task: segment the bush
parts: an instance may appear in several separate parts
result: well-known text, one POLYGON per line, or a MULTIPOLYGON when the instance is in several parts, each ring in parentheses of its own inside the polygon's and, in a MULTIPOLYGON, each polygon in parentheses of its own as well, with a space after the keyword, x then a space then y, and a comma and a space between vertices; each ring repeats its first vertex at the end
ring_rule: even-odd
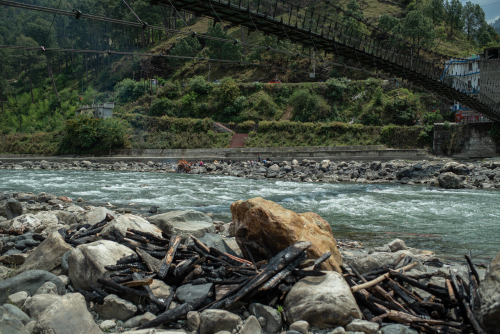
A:
POLYGON ((425 119, 426 124, 430 124, 439 123, 443 121, 443 117, 439 111, 434 111, 436 112, 429 112, 425 114, 422 117, 424 121, 425 119))
POLYGON ((206 82, 203 76, 197 76, 189 80, 188 86, 190 90, 200 95, 204 95, 208 93, 209 89, 209 85, 207 81, 206 82))
POLYGON ((163 99, 156 99, 152 104, 149 111, 149 115, 152 116, 174 116, 173 108, 173 104, 172 101, 166 98, 161 98, 163 99))
POLYGON ((141 97, 144 93, 144 88, 142 82, 137 82, 131 79, 127 78, 115 85, 114 89, 117 94, 117 100, 120 102, 125 103, 136 100, 141 97))
POLYGON ((243 133, 247 133, 252 130, 253 126, 254 128, 255 122, 250 120, 248 121, 247 121, 240 123, 238 127, 238 131, 243 133))
POLYGON ((218 92, 218 101, 221 105, 224 108, 232 105, 234 102, 241 94, 240 90, 236 84, 233 80, 229 78, 223 79, 218 92))
POLYGON ((322 120, 327 120, 331 115, 331 109, 324 99, 318 95, 312 94, 306 89, 301 89, 294 92, 290 98, 289 103, 293 108, 293 119, 297 121, 306 122, 314 122, 322 120))
POLYGON ((331 78, 326 81, 326 89, 327 87, 326 96, 329 98, 337 101, 341 101, 343 99, 344 93, 347 93, 348 89, 347 83, 347 79, 345 78, 331 78))
POLYGON ((386 111, 392 115, 392 123, 398 125, 403 125, 410 126, 414 125, 414 121, 416 116, 415 112, 416 108, 417 110, 415 100, 411 99, 395 99, 393 103, 387 104, 385 107, 386 111))
POLYGON ((234 101, 233 106, 236 112, 239 113, 249 106, 249 104, 247 98, 244 96, 240 96, 234 101))
POLYGON ((164 85, 160 91, 158 92, 158 96, 162 96, 172 100, 180 96, 180 83, 178 82, 172 83, 174 82, 169 81, 164 84, 164 85))
POLYGON ((268 94, 263 91, 261 91, 255 95, 252 103, 253 107, 252 108, 254 112, 261 118, 272 119, 276 115, 278 108, 276 104, 273 100, 268 94))

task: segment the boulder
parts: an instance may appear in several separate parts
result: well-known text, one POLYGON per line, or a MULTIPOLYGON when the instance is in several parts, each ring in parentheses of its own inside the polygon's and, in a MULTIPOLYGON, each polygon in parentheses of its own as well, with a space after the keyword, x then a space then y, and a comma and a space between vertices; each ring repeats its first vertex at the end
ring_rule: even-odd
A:
POLYGON ((93 310, 97 312, 102 319, 116 319, 120 320, 125 321, 129 319, 134 316, 137 311, 137 307, 132 303, 126 300, 120 298, 114 294, 110 294, 104 298, 104 302, 103 305, 96 305, 93 310))
POLYGON ((283 323, 282 318, 279 312, 275 309, 269 306, 257 303, 249 304, 249 312, 253 315, 258 318, 262 317, 266 319, 266 324, 263 329, 265 333, 275 333, 280 331, 282 327, 283 323))
POLYGON ((457 175, 469 175, 470 171, 468 167, 464 164, 460 164, 456 162, 450 162, 441 167, 439 171, 440 173, 444 173, 451 172, 457 175))
POLYGON ((7 219, 10 220, 23 214, 23 208, 21 203, 14 199, 9 199, 5 205, 4 208, 7 219))
POLYGON ((451 172, 447 172, 439 175, 438 179, 438 183, 440 187, 447 189, 457 189, 461 188, 461 181, 459 177, 455 174, 451 172))
POLYGON ((413 174, 413 168, 411 167, 405 167, 400 170, 400 171, 396 173, 396 178, 400 180, 406 177, 410 179, 413 174))
POLYGON ((27 299, 28 297, 28 293, 25 291, 19 291, 19 292, 12 294, 8 296, 7 302, 18 307, 22 307, 27 299))
POLYGON ((254 316, 250 316, 249 318, 244 321, 239 332, 239 334, 258 334, 262 333, 262 329, 260 324, 256 317, 254 316))
POLYGON ((50 294, 39 294, 27 299, 25 303, 24 308, 27 312, 31 318, 36 318, 40 314, 47 308, 54 303, 60 300, 62 297, 58 295, 50 294))
POLYGON ((308 322, 303 320, 300 320, 293 323, 289 326, 289 330, 298 332, 299 333, 304 334, 308 334, 309 330, 309 324, 308 322))
POLYGON ((380 326, 376 323, 364 320, 356 319, 349 324, 344 328, 348 331, 357 332, 363 332, 367 334, 376 334, 380 326))
POLYGON ((11 221, 11 225, 10 227, 14 229, 19 229, 24 228, 28 231, 34 231, 34 230, 42 225, 42 221, 38 218, 31 214, 24 214, 15 218, 11 221))
POLYGON ((54 283, 50 282, 46 282, 38 289, 37 290, 34 295, 45 294, 51 294, 58 295, 57 287, 54 283))
MULTIPOLYGON (((334 270, 341 272, 342 259, 336 245, 332 230, 329 224, 317 214, 310 212, 298 214, 271 201, 258 197, 243 201, 238 201, 231 204, 232 219, 235 225, 236 240, 244 255, 248 257, 242 243, 259 245, 252 248, 268 250, 275 255, 287 247, 299 241, 309 241, 313 244, 306 251, 309 258, 315 259, 327 252, 331 252, 332 256, 322 264, 322 270, 334 270)), ((269 254, 262 254, 262 258, 268 258, 269 254)))
POLYGON ((199 240, 209 247, 213 247, 222 252, 224 252, 234 256, 238 256, 225 241, 219 234, 210 233, 206 233, 202 238, 199 238, 199 240))
POLYGON ((109 279, 111 273, 104 268, 106 265, 116 265, 117 260, 135 253, 129 248, 112 241, 105 240, 101 240, 92 243, 81 245, 72 250, 68 259, 68 264, 69 270, 68 274, 74 288, 79 289, 89 289, 90 285, 99 286, 96 279, 100 278, 109 279))
POLYGON ((184 210, 182 211, 174 211, 148 217, 149 222, 156 225, 165 233, 171 235, 181 235, 183 242, 187 239, 190 234, 198 238, 202 237, 207 233, 215 233, 215 228, 211 218, 205 214, 201 212, 193 210, 184 210))
POLYGON ((286 297, 284 306, 287 323, 291 324, 300 320, 305 320, 312 326, 322 329, 346 325, 355 319, 361 319, 362 315, 348 285, 341 274, 337 272, 327 272, 325 276, 306 277, 295 284, 286 297))
POLYGON ((200 314, 196 311, 192 311, 188 312, 186 317, 187 319, 187 325, 189 330, 192 331, 196 331, 199 329, 200 323, 200 314))
POLYGON ((214 334, 221 331, 228 331, 230 332, 237 327, 241 320, 241 318, 235 314, 224 310, 208 309, 202 312, 200 316, 200 334, 214 334))
POLYGON ((390 250, 390 252, 396 252, 401 250, 405 250, 408 248, 403 240, 399 239, 395 239, 388 244, 387 245, 390 250))
POLYGON ((63 223, 67 225, 71 225, 79 223, 77 221, 76 215, 74 213, 61 210, 58 210, 54 212, 60 223, 63 223))
POLYGON ((175 291, 177 299, 182 303, 189 302, 207 295, 213 288, 213 283, 207 283, 205 284, 201 284, 195 285, 189 284, 185 284, 181 286, 175 291))
POLYGON ((112 217, 115 217, 115 214, 111 211, 103 207, 99 207, 92 210, 85 214, 84 219, 84 223, 87 224, 93 225, 102 221, 106 219, 106 217, 108 214, 112 217))
POLYGON ((500 334, 500 251, 490 264, 486 272, 485 277, 479 286, 480 306, 479 310, 473 310, 485 331, 490 334, 500 334))
POLYGON ((59 233, 53 233, 47 237, 44 241, 29 254, 24 263, 18 270, 19 273, 30 270, 34 270, 36 269, 50 271, 61 265, 61 259, 64 253, 73 249, 73 247, 67 244, 59 233))
POLYGON ((50 333, 53 334, 64 334, 68 333, 81 334, 102 334, 102 332, 95 323, 91 314, 87 309, 86 302, 83 296, 78 293, 73 293, 62 297, 56 302, 52 304, 48 307, 40 314, 33 330, 34 334, 50 333))
POLYGON ((7 303, 1 306, 9 313, 20 321, 25 325, 31 321, 30 317, 24 312, 16 306, 11 304, 7 303))
POLYGON ((30 270, 32 271, 27 271, 8 279, 0 281, 0 303, 2 304, 6 302, 9 295, 13 294, 20 291, 26 291, 29 295, 33 295, 45 282, 49 281, 55 284, 57 287, 59 295, 65 293, 65 287, 63 282, 55 275, 49 272, 41 270, 30 270))
POLYGON ((144 219, 140 217, 130 214, 125 214, 114 219, 106 225, 106 227, 101 231, 100 235, 112 235, 113 231, 117 230, 121 235, 125 236, 128 228, 150 233, 160 237, 162 236, 162 231, 156 226, 150 223, 144 219))
POLYGON ((40 203, 46 203, 50 200, 55 199, 58 197, 55 195, 43 192, 37 195, 37 197, 36 201, 40 203))
POLYGON ((3 333, 10 334, 10 333, 17 334, 29 334, 29 333, 24 327, 21 321, 8 312, 2 307, 0 307, 0 333, 5 334, 3 333))
MULTIPOLYGON (((356 270, 358 270, 360 274, 364 274, 369 272, 378 267, 386 265, 393 264, 399 257, 403 253, 407 256, 413 257, 412 253, 408 251, 398 251, 393 253, 383 252, 375 252, 368 255, 362 255, 352 259, 349 259, 349 265, 354 266, 356 270)), ((414 258, 413 261, 417 261, 419 264, 414 268, 419 270, 423 270, 424 268, 421 262, 414 258)))
POLYGON ((28 254, 22 253, 19 250, 15 249, 11 249, 2 256, 0 258, 0 263, 8 264, 21 265, 23 264, 28 256, 28 254))

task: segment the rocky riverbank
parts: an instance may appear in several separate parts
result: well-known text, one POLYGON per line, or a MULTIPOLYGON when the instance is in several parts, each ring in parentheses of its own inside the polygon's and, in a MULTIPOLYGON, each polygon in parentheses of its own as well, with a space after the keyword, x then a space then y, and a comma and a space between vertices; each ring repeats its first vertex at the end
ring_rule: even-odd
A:
POLYGON ((0 333, 84 333, 125 332, 131 334, 159 333, 242 334, 276 333, 327 334, 357 333, 406 334, 445 329, 447 333, 470 333, 474 325, 471 319, 477 319, 488 333, 497 333, 500 323, 497 315, 500 310, 500 254, 493 260, 488 272, 466 263, 452 263, 428 250, 409 248, 400 238, 380 247, 366 248, 360 242, 336 240, 329 224, 315 213, 297 214, 273 202, 257 198, 231 204, 232 222, 214 221, 211 216, 194 210, 176 211, 152 215, 124 214, 101 207, 94 207, 67 197, 44 193, 0 193, 0 333), (393 281, 382 280, 379 285, 356 290, 355 286, 401 267, 407 268, 405 274, 391 273, 393 281), (449 281, 457 282, 458 291, 448 291, 449 281), (470 306, 474 315, 466 314, 464 303, 470 306), (474 284, 484 277, 478 290, 474 284))
MULTIPOLYGON (((448 189, 491 189, 500 188, 500 161, 492 161, 468 163, 451 162, 447 163, 437 162, 412 162, 399 160, 383 163, 376 161, 369 163, 363 163, 354 161, 346 162, 333 162, 325 160, 319 162, 312 160, 293 161, 276 163, 271 162, 251 164, 247 162, 229 163, 206 163, 202 166, 191 166, 190 174, 225 175, 248 178, 258 180, 278 180, 298 182, 336 182, 377 183, 394 183, 411 185, 415 184, 422 185, 436 186, 448 189)), ((129 163, 119 162, 112 164, 103 164, 76 160, 72 163, 39 161, 35 162, 27 161, 20 163, 14 163, 0 162, 0 169, 65 170, 119 171, 170 173, 178 172, 178 164, 174 162, 150 162, 146 163, 134 162, 129 163)))

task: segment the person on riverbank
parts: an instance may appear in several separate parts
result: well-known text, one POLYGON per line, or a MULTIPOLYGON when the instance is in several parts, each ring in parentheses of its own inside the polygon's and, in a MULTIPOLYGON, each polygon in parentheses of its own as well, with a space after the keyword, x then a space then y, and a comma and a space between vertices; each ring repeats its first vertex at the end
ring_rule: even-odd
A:
POLYGON ((261 161, 260 154, 258 154, 258 161, 260 164, 261 161))

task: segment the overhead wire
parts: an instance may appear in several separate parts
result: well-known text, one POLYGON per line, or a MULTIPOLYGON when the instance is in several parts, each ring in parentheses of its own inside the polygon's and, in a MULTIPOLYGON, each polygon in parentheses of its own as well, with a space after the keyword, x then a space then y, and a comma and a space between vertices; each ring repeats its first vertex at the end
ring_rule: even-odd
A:
MULTIPOLYGON (((44 41, 42 48, 43 51, 45 48, 47 39, 49 35, 55 19, 56 15, 56 13, 54 13, 54 17, 53 17, 51 25, 48 30, 45 38, 44 41)), ((62 0, 59 0, 58 8, 56 9, 59 9, 60 5, 62 0)))

